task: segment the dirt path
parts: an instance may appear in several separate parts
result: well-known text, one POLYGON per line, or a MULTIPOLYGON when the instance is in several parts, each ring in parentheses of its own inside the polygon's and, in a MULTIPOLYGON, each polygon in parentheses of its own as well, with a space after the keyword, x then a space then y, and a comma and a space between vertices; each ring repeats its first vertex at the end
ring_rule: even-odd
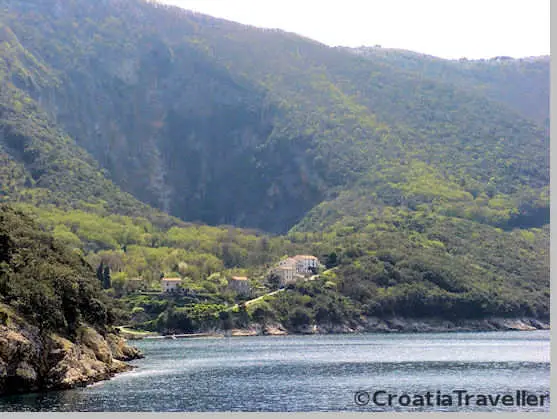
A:
MULTIPOLYGON (((243 303, 246 307, 251 304, 260 300, 268 296, 271 296, 283 291, 287 289, 285 287, 268 293, 250 300, 248 300, 243 303)), ((312 281, 316 279, 318 279, 319 275, 314 275, 306 279, 306 281, 312 281)), ((240 304, 236 304, 226 310, 227 311, 231 311, 238 308, 240 304)))
MULTIPOLYGON (((250 300, 248 300, 243 303, 246 307, 251 304, 264 298, 270 296, 274 295, 285 290, 287 288, 281 288, 279 289, 271 292, 255 298, 250 300)), ((240 304, 236 304, 225 310, 227 311, 231 311, 238 308, 240 304)))

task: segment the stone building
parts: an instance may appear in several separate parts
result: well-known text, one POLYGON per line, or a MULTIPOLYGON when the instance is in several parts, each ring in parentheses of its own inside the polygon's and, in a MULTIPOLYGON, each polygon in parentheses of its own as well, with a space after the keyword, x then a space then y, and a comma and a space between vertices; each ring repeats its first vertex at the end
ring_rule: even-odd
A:
POLYGON ((320 266, 317 257, 310 255, 295 255, 297 256, 287 258, 279 262, 277 267, 276 267, 271 271, 280 278, 279 282, 281 287, 303 280, 308 276, 314 274, 320 266))
POLYGON ((181 283, 182 279, 180 278, 170 278, 162 277, 160 281, 163 292, 172 292, 177 290, 179 284, 181 283))

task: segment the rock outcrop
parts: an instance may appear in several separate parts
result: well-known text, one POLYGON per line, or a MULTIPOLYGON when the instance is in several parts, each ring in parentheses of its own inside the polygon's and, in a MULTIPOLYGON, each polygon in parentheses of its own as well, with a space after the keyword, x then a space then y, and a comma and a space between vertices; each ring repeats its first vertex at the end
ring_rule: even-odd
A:
POLYGON ((143 357, 141 353, 135 348, 128 346, 124 339, 113 333, 108 333, 104 336, 92 327, 82 325, 76 332, 76 337, 72 340, 57 334, 42 335, 38 328, 30 325, 22 319, 11 316, 9 322, 0 326, 0 394, 7 394, 57 389, 67 389, 85 385, 98 381, 108 379, 117 373, 123 372, 133 368, 126 361, 143 357))

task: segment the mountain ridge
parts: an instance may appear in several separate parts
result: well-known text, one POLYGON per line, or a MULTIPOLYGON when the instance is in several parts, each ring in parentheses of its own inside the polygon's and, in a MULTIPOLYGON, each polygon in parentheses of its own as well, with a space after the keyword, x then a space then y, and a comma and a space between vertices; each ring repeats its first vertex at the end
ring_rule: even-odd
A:
POLYGON ((549 55, 533 56, 528 56, 517 58, 499 56, 486 59, 445 59, 422 53, 401 49, 362 46, 355 48, 338 47, 369 59, 380 57, 396 64, 400 67, 410 71, 420 71, 425 77, 433 78, 465 88, 482 89, 491 99, 506 104, 512 109, 543 125, 548 126, 549 116, 549 55), (504 72, 507 79, 505 85, 497 85, 498 79, 491 74, 481 74, 481 68, 504 72), (515 85, 516 77, 520 76, 519 72, 527 72, 530 79, 526 86, 515 85), (519 64, 523 64, 523 69, 516 68, 519 64))
MULTIPOLYGON (((64 27, 74 45, 81 45, 72 61, 54 53, 53 45, 43 37, 40 50, 44 62, 67 79, 60 89, 37 94, 37 100, 101 165, 116 184, 146 202, 183 219, 260 228, 282 233, 297 223, 308 210, 323 200, 332 189, 344 188, 374 167, 398 165, 401 159, 434 160, 437 169, 459 150, 463 136, 475 135, 480 142, 471 148, 479 157, 483 151, 499 153, 496 147, 485 142, 498 135, 514 137, 536 145, 530 138, 537 136, 548 140, 543 132, 474 92, 464 93, 395 68, 386 61, 376 63, 285 32, 251 28, 170 7, 135 1, 104 2, 95 6, 77 7, 81 2, 60 3, 55 1, 40 4, 51 18, 48 27, 53 36, 64 27), (474 118, 485 119, 473 127, 479 135, 464 127, 474 118), (227 194, 229 179, 236 177, 234 197, 227 194), (81 99, 96 96, 105 106, 81 99), (90 14, 75 31, 70 25, 90 14), (451 119, 441 107, 454 110, 451 119), (187 165, 178 159, 188 155, 187 165), (266 214, 274 214, 272 225, 266 214), (448 140, 453 141, 444 152, 448 140)), ((507 194, 512 183, 500 166, 486 165, 482 172, 495 171, 496 188, 507 194)), ((525 176, 542 181, 531 186, 540 187, 547 183, 547 161, 540 160, 525 176)), ((445 175, 467 177, 471 170, 459 163, 469 155, 469 150, 455 159, 445 175)), ((505 159, 514 159, 512 170, 519 174, 528 160, 506 152, 505 159)), ((38 17, 23 13, 17 21, 7 18, 14 27, 33 23, 38 17)), ((476 170, 470 180, 480 185, 491 178, 476 170)), ((541 143, 535 158, 543 158, 547 143, 541 143)), ((56 48, 68 48, 60 39, 56 48)))

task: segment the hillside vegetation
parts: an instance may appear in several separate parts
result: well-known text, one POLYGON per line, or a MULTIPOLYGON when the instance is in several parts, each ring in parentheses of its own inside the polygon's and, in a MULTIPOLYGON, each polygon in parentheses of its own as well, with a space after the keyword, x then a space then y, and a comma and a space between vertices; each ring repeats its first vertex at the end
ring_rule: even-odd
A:
MULTIPOLYGON (((57 240, 99 272, 116 322, 162 331, 244 326, 252 322, 278 322, 292 329, 317 323, 357 324, 367 317, 486 318, 490 316, 549 318, 549 211, 548 58, 449 61, 410 52, 377 48, 333 48, 293 34, 250 27, 142 0, 7 0, 0 12, 0 198, 25 212, 57 240), (229 310, 244 299, 228 290, 226 278, 232 275, 247 275, 258 296, 274 289, 266 271, 283 256, 298 253, 315 253, 327 268, 318 280, 278 293, 246 311, 229 310), (195 298, 159 296, 160 274, 180 275, 195 298), (144 295, 133 290, 133 278, 141 278, 150 290, 144 295)), ((51 325, 71 329, 79 310, 65 318, 63 304, 54 298, 51 325)), ((34 304, 34 294, 10 297, 34 304)))
POLYGON ((347 215, 318 232, 293 231, 285 237, 271 237, 257 232, 226 227, 210 227, 198 225, 160 229, 143 219, 119 216, 103 217, 86 212, 36 208, 20 205, 21 209, 31 214, 60 242, 71 247, 95 268, 101 264, 110 269, 111 283, 104 293, 116 298, 117 306, 114 310, 116 321, 159 332, 190 332, 248 326, 252 322, 267 324, 279 323, 293 332, 314 323, 334 327, 361 326, 363 319, 370 317, 442 318, 456 320, 497 317, 549 319, 549 228, 506 231, 487 225, 452 217, 389 207, 376 207, 364 217, 347 215), (318 280, 298 285, 279 294, 267 297, 246 311, 231 310, 232 306, 249 298, 238 294, 228 288, 226 279, 233 275, 248 275, 254 297, 276 290, 267 270, 286 254, 309 253, 318 255, 325 269, 318 280), (182 287, 188 290, 187 294, 162 295, 158 280, 161 274, 184 277, 182 287), (143 278, 143 293, 133 287, 133 278, 143 278))
POLYGON ((110 311, 106 302, 107 298, 103 295, 91 269, 85 260, 45 232, 37 228, 30 218, 4 205, 0 209, 0 294, 2 303, 13 307, 17 312, 26 317, 34 324, 38 325, 43 332, 58 332, 71 337, 79 325, 85 322, 98 328, 104 329, 110 321, 110 311))
POLYGON ((480 92, 489 98, 504 104, 521 114, 548 127, 549 123, 549 83, 550 79, 549 68, 550 56, 528 57, 517 59, 503 56, 495 57, 490 59, 470 60, 463 58, 459 60, 446 60, 410 51, 377 47, 362 47, 351 49, 352 52, 372 60, 384 60, 396 67, 411 72, 418 72, 425 77, 453 85, 463 90, 471 90, 480 92))
MULTIPOLYGON (((339 190, 349 189, 353 183, 416 161, 459 188, 461 195, 502 194, 513 196, 525 187, 538 189, 548 185, 548 136, 542 127, 478 91, 466 90, 400 67, 390 59, 369 59, 279 31, 256 29, 138 0, 92 2, 73 0, 62 3, 54 0, 32 2, 12 0, 2 16, 4 57, 9 103, 16 97, 22 113, 34 113, 36 106, 92 156, 119 187, 145 202, 182 219, 260 228, 271 232, 285 232, 299 221, 307 211, 339 190)), ((69 168, 47 156, 56 149, 41 141, 37 152, 49 166, 29 178, 72 199, 83 199, 80 193, 94 187, 95 181, 82 188, 79 179, 95 179, 93 173, 76 174, 77 157, 55 153, 69 168), (50 172, 59 184, 48 181, 50 172)), ((27 137, 18 135, 2 142, 10 159, 29 169, 33 162, 16 155, 27 137)), ((116 199, 103 185, 104 192, 91 191, 87 196, 104 194, 109 202, 116 199)))

